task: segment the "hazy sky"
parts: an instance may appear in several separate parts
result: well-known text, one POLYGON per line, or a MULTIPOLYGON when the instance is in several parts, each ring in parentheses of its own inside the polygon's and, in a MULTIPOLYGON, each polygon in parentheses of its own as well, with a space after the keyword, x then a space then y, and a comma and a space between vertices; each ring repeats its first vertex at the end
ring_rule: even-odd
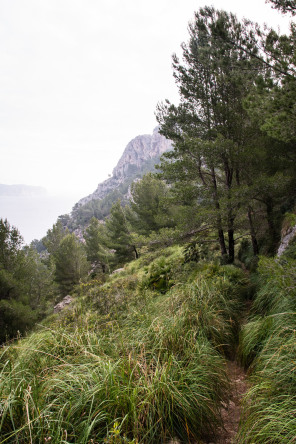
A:
POLYGON ((240 18, 245 17, 286 30, 283 17, 262 0, 148 0, 0 0, 0 151, 1 155, 0 172, 0 183, 12 184, 21 183, 43 186, 53 193, 69 194, 71 190, 77 199, 93 192, 98 183, 107 178, 119 159, 127 143, 136 135, 151 133, 156 124, 154 113, 157 102, 167 98, 177 102, 177 92, 172 75, 171 56, 174 51, 180 54, 180 43, 187 40, 187 24, 193 17, 193 12, 205 4, 236 13, 240 18))

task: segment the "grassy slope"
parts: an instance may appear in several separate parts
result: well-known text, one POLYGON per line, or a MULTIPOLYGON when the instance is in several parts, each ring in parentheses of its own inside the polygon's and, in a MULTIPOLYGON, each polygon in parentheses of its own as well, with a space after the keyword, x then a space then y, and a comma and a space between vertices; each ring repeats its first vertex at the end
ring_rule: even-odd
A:
POLYGON ((229 354, 236 339, 242 292, 245 282, 244 274, 234 266, 221 267, 211 264, 182 264, 183 251, 176 247, 143 258, 127 267, 125 271, 112 277, 104 284, 94 283, 80 288, 73 308, 49 319, 31 335, 3 349, 0 364, 1 376, 0 380, 1 442, 20 443, 37 442, 66 443, 137 442, 148 443, 165 442, 177 436, 186 442, 213 434, 221 420, 219 410, 220 405, 227 397, 228 383, 225 371, 225 356, 229 354))
POLYGON ((259 278, 257 295, 254 301, 251 319, 242 331, 241 346, 241 354, 246 365, 251 365, 250 371, 252 385, 245 402, 245 410, 240 433, 240 442, 244 444, 253 443, 290 443, 295 442, 296 436, 296 301, 296 261, 288 255, 280 259, 270 259, 262 258, 259 264, 259 278))

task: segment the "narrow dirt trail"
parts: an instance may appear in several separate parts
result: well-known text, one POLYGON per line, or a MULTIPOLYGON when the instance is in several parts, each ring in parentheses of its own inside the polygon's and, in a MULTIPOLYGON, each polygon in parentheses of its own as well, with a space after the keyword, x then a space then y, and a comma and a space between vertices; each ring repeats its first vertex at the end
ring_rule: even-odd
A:
MULTIPOLYGON (((249 387, 247 381, 247 377, 245 369, 234 360, 229 360, 227 363, 227 372, 230 383, 230 394, 228 403, 223 403, 221 410, 221 414, 223 426, 217 430, 216 438, 206 442, 205 444, 237 444, 237 440, 236 438, 238 431, 242 408, 242 399, 249 387)), ((252 304, 251 300, 247 300, 245 308, 245 312, 242 321, 243 325, 246 321, 252 304)))
POLYGON ((236 436, 238 431, 241 414, 241 405, 242 399, 248 388, 246 380, 246 373, 243 368, 234 361, 228 361, 227 366, 228 375, 231 386, 230 396, 228 404, 223 404, 221 411, 223 426, 217 432, 216 438, 208 442, 208 444, 237 444, 236 436))

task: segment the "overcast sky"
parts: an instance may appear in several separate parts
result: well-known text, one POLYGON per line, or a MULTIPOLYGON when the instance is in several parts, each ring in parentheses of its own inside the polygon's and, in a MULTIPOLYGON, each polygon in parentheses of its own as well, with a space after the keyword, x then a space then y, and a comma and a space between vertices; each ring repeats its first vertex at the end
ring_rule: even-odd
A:
POLYGON ((236 13, 240 18, 245 17, 286 30, 288 21, 262 0, 148 0, 0 0, 0 183, 11 184, 21 183, 46 187, 50 191, 65 195, 71 192, 76 199, 93 192, 99 182, 107 178, 116 164, 129 140, 140 134, 152 133, 156 123, 154 114, 157 102, 167 98, 176 103, 178 95, 172 75, 171 56, 174 52, 180 53, 180 44, 188 39, 187 24, 193 17, 193 12, 205 4, 236 13))

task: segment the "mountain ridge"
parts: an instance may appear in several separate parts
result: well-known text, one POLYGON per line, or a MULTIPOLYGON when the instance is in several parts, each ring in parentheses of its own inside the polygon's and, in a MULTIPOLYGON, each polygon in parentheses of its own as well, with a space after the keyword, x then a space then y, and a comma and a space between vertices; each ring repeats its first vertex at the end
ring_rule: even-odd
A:
POLYGON ((137 136, 130 141, 125 148, 123 153, 114 169, 113 168, 112 176, 99 184, 94 192, 79 200, 76 205, 79 207, 93 200, 101 200, 106 197, 108 193, 117 189, 128 179, 142 169, 145 162, 152 161, 155 157, 155 164, 163 153, 172 149, 172 142, 167 139, 163 136, 159 134, 158 127, 156 127, 151 135, 147 134, 137 136))

